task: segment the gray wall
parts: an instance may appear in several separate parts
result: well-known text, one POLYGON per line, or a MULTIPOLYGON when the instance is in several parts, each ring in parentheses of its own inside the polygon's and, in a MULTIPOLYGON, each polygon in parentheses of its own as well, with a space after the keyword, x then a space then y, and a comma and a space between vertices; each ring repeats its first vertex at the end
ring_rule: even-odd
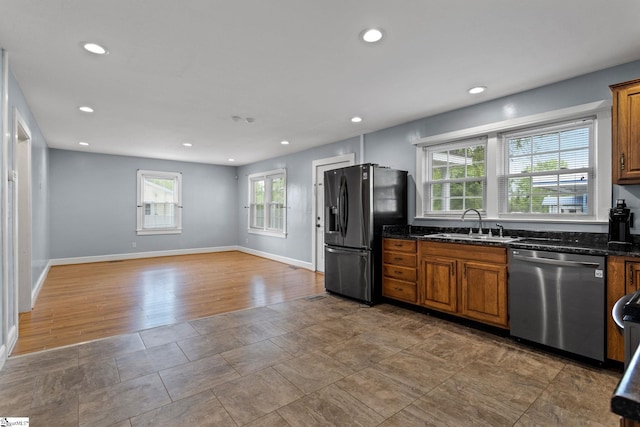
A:
POLYGON ((236 167, 231 167, 122 156, 109 155, 50 149, 51 179, 51 258, 61 258, 108 255, 128 253, 227 246, 237 244, 237 222, 236 167), (136 185, 138 169, 178 172, 182 172, 183 200, 183 232, 179 234, 137 236, 136 231, 136 185), (137 248, 131 247, 134 241, 137 248))
POLYGON ((312 184, 312 161, 350 153, 356 153, 356 163, 361 163, 360 148, 360 138, 356 137, 289 155, 263 161, 238 168, 238 178, 237 187, 238 199, 237 210, 239 218, 238 243, 242 246, 259 251, 305 262, 311 262, 311 249, 313 220, 312 215, 314 198, 312 184), (248 211, 243 207, 248 205, 248 175, 282 168, 286 169, 287 177, 287 237, 283 238, 253 234, 248 233, 248 211))
MULTIPOLYGON (((9 98, 9 119, 11 136, 15 135, 14 122, 14 107, 18 110, 31 133, 31 157, 32 161, 31 168, 32 192, 32 290, 35 286, 39 278, 45 270, 50 258, 50 247, 49 218, 50 214, 48 178, 49 171, 48 150, 46 142, 15 77, 10 71, 8 92, 9 98)), ((8 164, 12 165, 14 161, 13 154, 14 142, 11 137, 8 164)))
MULTIPOLYGON (((609 85, 640 77, 640 61, 631 63, 584 75, 554 84, 464 108, 429 117, 369 134, 365 138, 365 161, 388 165, 397 168, 408 170, 413 184, 410 188, 409 217, 415 215, 415 181, 416 155, 412 140, 496 122, 555 110, 601 100, 611 100, 609 85)), ((627 199, 627 205, 636 212, 636 217, 640 218, 640 186, 613 186, 613 198, 623 197, 627 199)), ((577 224, 545 224, 545 229, 599 232, 607 232, 607 224, 589 225, 577 224)), ((507 228, 539 229, 539 225, 523 222, 510 221, 507 228)), ((431 221, 416 219, 412 222, 418 225, 429 225, 444 226, 448 224, 440 220, 431 221)), ((640 227, 636 227, 636 231, 640 233, 640 227)))

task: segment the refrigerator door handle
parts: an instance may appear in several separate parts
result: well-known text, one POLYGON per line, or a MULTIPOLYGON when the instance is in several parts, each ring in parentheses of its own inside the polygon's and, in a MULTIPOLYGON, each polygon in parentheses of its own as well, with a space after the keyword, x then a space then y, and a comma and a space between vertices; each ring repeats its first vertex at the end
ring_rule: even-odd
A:
POLYGON ((338 203, 338 209, 339 229, 342 237, 346 236, 347 218, 348 212, 346 190, 346 179, 343 175, 341 178, 340 185, 338 203))
POLYGON ((356 254, 361 256, 365 256, 367 255, 369 251, 365 249, 357 249, 337 248, 329 246, 326 246, 325 248, 327 252, 334 254, 356 254))

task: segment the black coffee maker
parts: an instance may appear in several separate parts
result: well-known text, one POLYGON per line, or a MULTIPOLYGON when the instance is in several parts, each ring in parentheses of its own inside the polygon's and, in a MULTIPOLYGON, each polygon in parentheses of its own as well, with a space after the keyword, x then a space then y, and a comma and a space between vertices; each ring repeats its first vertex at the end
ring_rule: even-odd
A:
POLYGON ((616 206, 610 209, 609 216, 609 227, 608 240, 610 243, 625 244, 632 244, 632 238, 630 230, 631 214, 630 209, 626 207, 625 199, 616 199, 616 206))

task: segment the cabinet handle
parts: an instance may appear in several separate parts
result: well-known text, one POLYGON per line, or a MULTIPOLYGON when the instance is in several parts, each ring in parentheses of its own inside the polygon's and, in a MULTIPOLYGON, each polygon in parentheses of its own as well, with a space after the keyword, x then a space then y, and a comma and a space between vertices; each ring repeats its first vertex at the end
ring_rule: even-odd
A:
POLYGON ((625 169, 625 156, 624 152, 621 152, 620 159, 620 167, 623 172, 625 169))
POLYGON ((394 273, 400 275, 404 274, 403 273, 402 271, 395 270, 394 273))
POLYGON ((401 261, 404 259, 400 257, 395 257, 394 260, 397 261, 401 261))
POLYGON ((404 245, 400 243, 397 243, 393 245, 396 247, 401 247, 404 245))
POLYGON ((397 291, 402 291, 403 289, 404 288, 398 287, 393 288, 397 291))

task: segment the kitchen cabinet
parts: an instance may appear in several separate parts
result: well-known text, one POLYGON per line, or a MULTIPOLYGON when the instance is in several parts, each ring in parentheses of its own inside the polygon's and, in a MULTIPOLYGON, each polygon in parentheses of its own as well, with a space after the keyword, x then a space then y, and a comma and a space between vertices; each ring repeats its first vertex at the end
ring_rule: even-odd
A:
POLYGON ((507 295, 507 256, 505 247, 484 246, 424 241, 419 243, 418 297, 420 305, 502 328, 508 328, 507 295))
POLYGON ((394 239, 383 238, 382 296, 414 304, 417 304, 417 242, 412 240, 394 239))
POLYGON ((632 81, 611 85, 612 97, 612 183, 617 184, 640 184, 640 78, 632 81))
POLYGON ((640 258, 617 256, 609 256, 607 259, 607 310, 606 314, 607 322, 607 358, 618 361, 624 362, 624 340, 622 334, 619 332, 611 314, 614 305, 618 299, 627 294, 632 293, 640 288, 640 258))

